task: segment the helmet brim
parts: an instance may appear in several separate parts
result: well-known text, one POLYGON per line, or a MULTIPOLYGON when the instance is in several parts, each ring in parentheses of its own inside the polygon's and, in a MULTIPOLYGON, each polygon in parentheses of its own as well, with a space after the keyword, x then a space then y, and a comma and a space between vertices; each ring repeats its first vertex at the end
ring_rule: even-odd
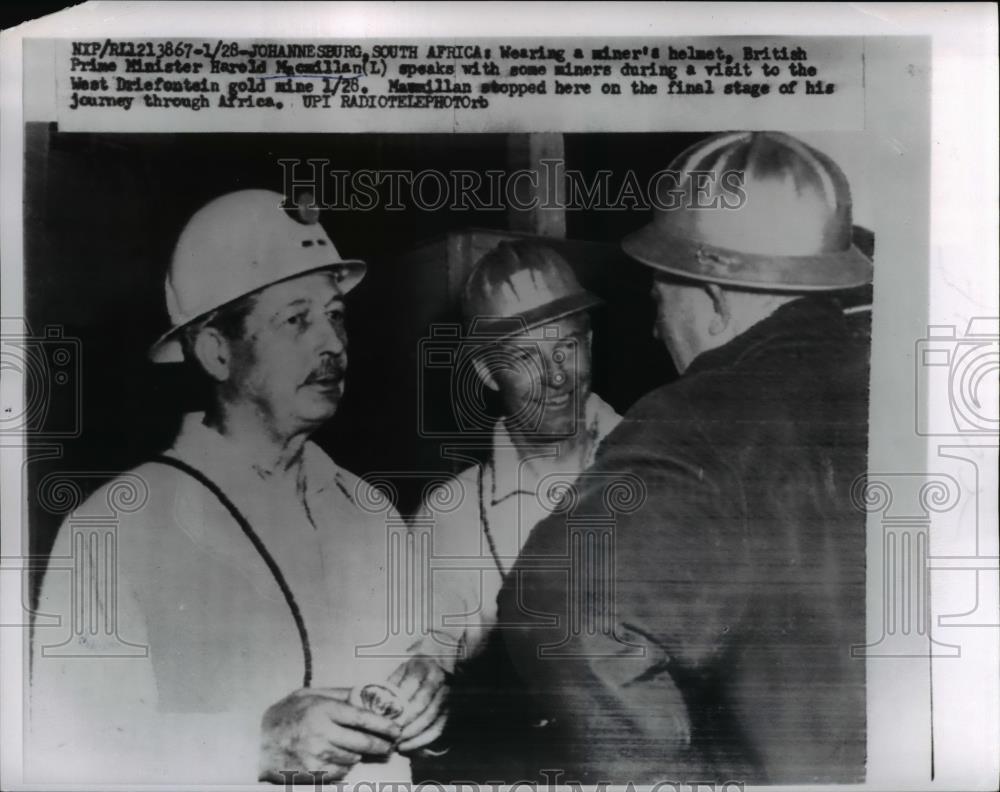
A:
POLYGON ((180 363, 184 361, 183 349, 180 340, 180 335, 183 330, 212 313, 248 296, 274 285, 318 272, 329 270, 344 270, 345 274, 338 284, 342 294, 346 294, 355 288, 363 279, 367 271, 367 263, 357 259, 349 259, 302 271, 250 290, 208 311, 183 320, 175 325, 152 344, 148 353, 149 359, 157 364, 180 363))
POLYGON ((750 254, 718 247, 666 233, 654 222, 625 237, 620 245, 627 254, 646 266, 683 278, 738 287, 795 292, 831 291, 860 286, 871 282, 873 277, 872 261, 853 243, 847 250, 799 256, 782 256, 750 254))
POLYGON ((604 300, 589 291, 582 290, 529 310, 506 317, 474 317, 468 323, 470 340, 476 340, 486 343, 494 343, 502 341, 581 312, 590 310, 604 305, 604 300))

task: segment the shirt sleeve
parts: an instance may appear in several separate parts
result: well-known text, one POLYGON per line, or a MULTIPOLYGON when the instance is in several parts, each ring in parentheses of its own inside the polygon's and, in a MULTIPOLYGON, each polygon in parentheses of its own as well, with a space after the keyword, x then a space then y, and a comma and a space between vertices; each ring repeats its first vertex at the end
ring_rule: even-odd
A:
POLYGON ((421 506, 413 521, 413 530, 422 533, 424 541, 416 543, 423 548, 421 563, 426 573, 424 594, 427 607, 427 616, 423 634, 413 648, 413 652, 434 657, 447 672, 454 671, 456 664, 478 651, 492 622, 492 603, 484 601, 481 564, 471 563, 463 565, 462 559, 479 558, 481 529, 474 502, 460 502, 456 508, 447 510, 435 508, 434 504, 449 502, 450 495, 437 497, 433 492, 421 506))
POLYGON ((74 525, 71 519, 60 530, 40 591, 31 644, 30 721, 26 761, 27 779, 45 783, 212 783, 257 781, 261 713, 169 713, 160 711, 155 671, 147 634, 147 623, 126 564, 119 563, 108 533, 74 525))
POLYGON ((157 691, 148 646, 145 622, 130 584, 119 569, 107 576, 105 566, 111 558, 99 532, 74 529, 70 521, 62 527, 43 579, 33 630, 31 665, 31 755, 34 771, 53 781, 105 780, 142 773, 141 726, 154 720, 157 703, 157 691))

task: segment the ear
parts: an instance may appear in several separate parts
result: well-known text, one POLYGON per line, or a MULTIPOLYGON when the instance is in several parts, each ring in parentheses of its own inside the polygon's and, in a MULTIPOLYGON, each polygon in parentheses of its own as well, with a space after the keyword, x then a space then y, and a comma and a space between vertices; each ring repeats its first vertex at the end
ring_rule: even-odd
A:
POLYGON ((203 369, 210 377, 218 382, 224 382, 229 379, 231 370, 232 352, 229 341, 216 329, 212 327, 203 327, 197 334, 192 345, 194 353, 203 369))
POLYGON ((731 307, 726 292, 719 286, 713 283, 709 283, 704 287, 713 305, 713 314, 707 331, 712 335, 719 335, 725 332, 731 321, 731 307))
POLYGON ((488 366, 481 358, 477 357, 473 359, 473 364, 480 379, 487 387, 494 391, 499 391, 499 387, 488 366))

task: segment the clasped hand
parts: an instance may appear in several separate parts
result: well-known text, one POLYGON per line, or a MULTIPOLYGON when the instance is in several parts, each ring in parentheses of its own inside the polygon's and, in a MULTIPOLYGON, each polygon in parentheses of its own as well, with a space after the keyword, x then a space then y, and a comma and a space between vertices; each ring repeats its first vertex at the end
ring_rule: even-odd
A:
POLYGON ((262 747, 260 779, 274 783, 339 781, 363 758, 385 758, 394 750, 409 756, 424 749, 440 736, 446 722, 444 673, 436 662, 424 656, 415 656, 400 665, 387 680, 396 690, 403 711, 393 719, 370 711, 351 702, 351 691, 347 688, 303 688, 295 691, 267 709, 262 720, 262 747), (294 779, 296 773, 310 774, 305 781, 294 779))

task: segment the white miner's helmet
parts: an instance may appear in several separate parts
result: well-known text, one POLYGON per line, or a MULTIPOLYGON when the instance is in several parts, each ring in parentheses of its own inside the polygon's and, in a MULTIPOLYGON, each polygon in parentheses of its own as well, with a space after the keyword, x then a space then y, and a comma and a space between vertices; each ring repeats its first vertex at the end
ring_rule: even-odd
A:
POLYGON ((364 277, 366 266, 363 261, 342 259, 323 227, 318 222, 318 211, 303 205, 288 211, 282 208, 285 196, 268 190, 243 190, 219 197, 197 211, 187 223, 175 247, 165 283, 166 303, 172 326, 150 349, 150 358, 157 363, 181 362, 183 358, 179 337, 181 330, 212 311, 267 286, 311 272, 328 269, 334 273, 342 293, 350 291, 364 277))

